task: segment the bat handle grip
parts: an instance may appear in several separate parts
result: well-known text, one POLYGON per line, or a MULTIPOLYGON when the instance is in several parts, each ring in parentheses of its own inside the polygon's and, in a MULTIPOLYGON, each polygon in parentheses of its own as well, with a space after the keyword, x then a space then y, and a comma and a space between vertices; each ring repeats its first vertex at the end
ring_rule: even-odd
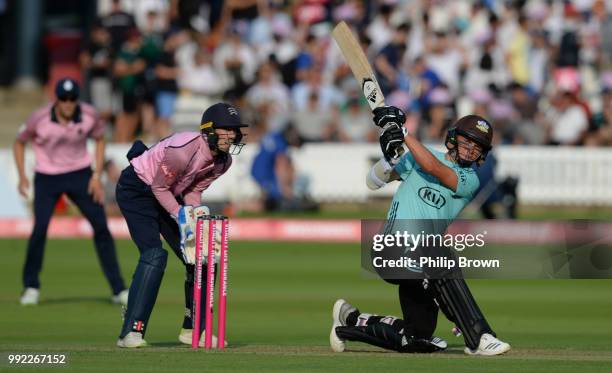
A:
POLYGON ((395 155, 393 158, 393 160, 396 164, 399 159, 406 151, 407 150, 403 147, 405 146, 403 144, 402 146, 397 148, 395 151, 396 154, 395 155))

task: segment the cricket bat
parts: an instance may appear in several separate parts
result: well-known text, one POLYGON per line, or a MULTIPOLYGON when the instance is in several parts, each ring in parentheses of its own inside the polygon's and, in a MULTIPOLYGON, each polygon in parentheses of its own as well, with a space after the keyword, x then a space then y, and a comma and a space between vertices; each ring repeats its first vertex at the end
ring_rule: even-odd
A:
POLYGON ((363 94, 372 110, 378 107, 385 106, 384 97, 371 66, 361 46, 346 23, 343 21, 336 25, 332 32, 333 37, 341 51, 354 76, 360 84, 363 94))
MULTIPOLYGON (((332 36, 339 47, 344 57, 354 76, 360 84, 362 92, 368 103, 371 110, 385 105, 385 99, 372 68, 361 46, 346 23, 342 21, 335 26, 332 32, 332 36)), ((405 150, 403 147, 398 149, 398 156, 401 156, 405 150)))

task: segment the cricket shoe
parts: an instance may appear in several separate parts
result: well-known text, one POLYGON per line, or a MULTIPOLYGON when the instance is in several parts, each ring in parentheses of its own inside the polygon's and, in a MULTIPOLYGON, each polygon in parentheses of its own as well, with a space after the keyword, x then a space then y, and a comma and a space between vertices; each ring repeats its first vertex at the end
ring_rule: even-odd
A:
MULTIPOLYGON (((182 328, 178 338, 181 343, 188 345, 192 345, 192 329, 188 329, 182 328)), ((206 331, 203 331, 199 342, 199 347, 204 347, 204 343, 205 339, 206 331)), ((212 337, 212 344, 213 348, 217 348, 218 344, 218 340, 217 336, 213 334, 212 337)), ((224 343, 224 347, 228 346, 227 339, 224 343)))
POLYGON ((339 338, 336 332, 336 327, 341 326, 346 326, 348 317, 351 312, 357 311, 357 308, 342 299, 338 299, 335 303, 333 307, 332 315, 333 321, 331 330, 330 335, 330 346, 334 352, 343 352, 345 349, 345 340, 339 338))
POLYGON ((123 348, 138 348, 147 346, 147 342, 143 338, 142 333, 138 332, 130 332, 123 338, 119 338, 117 342, 117 346, 123 348))
POLYGON ((39 289, 35 288, 27 287, 24 291, 20 299, 20 303, 22 306, 37 305, 39 301, 40 292, 39 289))
POLYGON ((433 337, 428 339, 420 338, 416 338, 403 336, 401 344, 401 352, 416 353, 432 353, 436 352, 441 351, 447 348, 447 342, 442 339, 438 337, 433 337))
POLYGON ((447 341, 439 337, 433 336, 429 341, 430 344, 433 345, 441 350, 445 350, 448 346, 447 341))
POLYGON ((129 291, 126 289, 117 294, 112 296, 110 301, 114 304, 122 305, 123 306, 127 306, 128 300, 129 291))
POLYGON ((464 352, 469 355, 474 355, 491 356, 503 354, 511 349, 510 345, 498 339, 490 334, 486 333, 481 336, 480 341, 478 348, 473 350, 468 347, 465 347, 464 352))

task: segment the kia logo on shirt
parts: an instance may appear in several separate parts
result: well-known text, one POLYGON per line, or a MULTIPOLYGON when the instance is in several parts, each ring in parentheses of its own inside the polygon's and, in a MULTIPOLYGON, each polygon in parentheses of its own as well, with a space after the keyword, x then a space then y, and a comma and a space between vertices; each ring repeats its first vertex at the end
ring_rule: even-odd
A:
POLYGON ((428 187, 423 187, 418 190, 418 194, 421 200, 430 206, 440 209, 445 205, 446 201, 444 197, 442 196, 441 192, 435 189, 428 187))

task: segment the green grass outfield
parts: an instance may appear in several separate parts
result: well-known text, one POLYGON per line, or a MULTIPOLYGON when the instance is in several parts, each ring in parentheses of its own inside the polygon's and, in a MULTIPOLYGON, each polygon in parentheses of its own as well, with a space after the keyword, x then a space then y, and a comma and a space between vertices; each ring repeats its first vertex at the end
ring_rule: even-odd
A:
MULTIPOLYGON (((441 317, 437 334, 450 342, 447 352, 430 355, 398 354, 355 343, 347 345, 352 352, 334 354, 329 349, 328 338, 331 322, 331 307, 336 298, 343 297, 369 313, 400 314, 396 287, 361 276, 358 245, 338 244, 236 242, 231 245, 230 288, 228 315, 228 339, 231 347, 222 352, 193 351, 177 342, 183 311, 183 272, 178 260, 172 255, 148 330, 147 339, 152 346, 141 350, 124 350, 114 347, 120 324, 120 308, 110 304, 108 289, 96 261, 91 240, 49 240, 42 282, 42 303, 36 307, 22 307, 17 304, 21 289, 21 270, 25 247, 25 240, 0 240, 0 354, 5 360, 7 352, 34 353, 68 353, 69 366, 61 369, 77 371, 151 372, 172 371, 356 371, 471 372, 475 371, 498 372, 601 372, 612 367, 612 281, 595 280, 491 281, 470 281, 474 293, 490 322, 501 338, 512 344, 514 350, 502 357, 469 357, 462 354, 462 340, 451 335, 449 323, 441 317)), ((123 272, 128 279, 135 267, 137 250, 130 241, 117 241, 123 272)), ((8 367, 7 361, 1 361, 0 371, 19 371, 25 368, 8 367)))

